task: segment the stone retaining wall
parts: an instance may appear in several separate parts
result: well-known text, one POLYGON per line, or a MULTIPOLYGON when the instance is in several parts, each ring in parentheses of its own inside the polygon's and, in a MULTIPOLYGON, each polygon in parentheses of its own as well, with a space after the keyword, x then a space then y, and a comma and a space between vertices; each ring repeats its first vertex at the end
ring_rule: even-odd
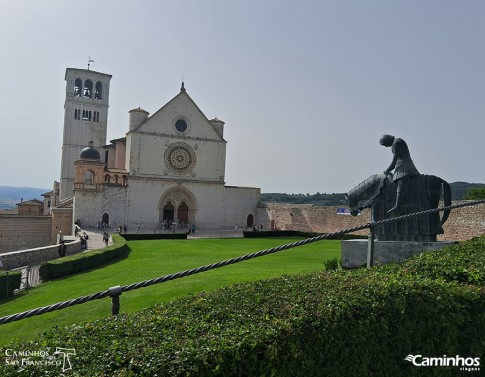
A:
POLYGON ((9 215, 0 215, 0 253, 29 249, 52 244, 50 235, 52 226, 52 220, 50 216, 9 215))
MULTIPOLYGON (((59 256, 58 251, 59 245, 52 245, 49 246, 5 253, 0 254, 0 258, 2 261, 4 269, 8 270, 24 266, 32 266, 41 264, 46 261, 58 258, 59 256)), ((81 248, 80 240, 76 240, 69 243, 66 242, 66 255, 68 256, 79 252, 81 248)))
MULTIPOLYGON (((278 229, 283 230, 295 230, 322 233, 331 233, 365 224, 370 221, 370 212, 367 208, 359 216, 355 217, 348 214, 338 214, 337 209, 342 207, 327 207, 304 204, 302 205, 273 203, 264 203, 258 209, 257 218, 266 230, 272 229, 272 225, 278 229)), ((439 235, 437 240, 448 240, 461 241, 485 234, 485 204, 460 208, 452 210, 448 220, 444 226, 444 235, 439 235)), ((369 230, 364 229, 353 234, 367 235, 369 230)), ((459 204, 467 201, 457 201, 452 204, 459 204)))

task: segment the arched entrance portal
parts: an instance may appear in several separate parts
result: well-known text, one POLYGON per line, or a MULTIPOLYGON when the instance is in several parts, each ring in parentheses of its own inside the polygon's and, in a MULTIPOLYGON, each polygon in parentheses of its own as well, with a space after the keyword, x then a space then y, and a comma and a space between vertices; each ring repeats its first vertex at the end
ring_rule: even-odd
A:
POLYGON ((191 192, 182 186, 178 186, 169 190, 163 194, 159 202, 159 221, 161 225, 165 221, 175 221, 180 226, 184 226, 188 224, 193 224, 197 221, 195 216, 197 209, 195 198, 191 192))
POLYGON ((174 221, 175 208, 171 202, 169 201, 163 208, 163 219, 171 222, 174 221))
POLYGON ((109 226, 109 215, 106 213, 105 212, 102 216, 102 223, 103 223, 107 226, 109 226))
POLYGON ((186 224, 190 223, 189 222, 189 209, 188 205, 184 202, 183 202, 179 205, 178 212, 178 219, 181 223, 186 224))

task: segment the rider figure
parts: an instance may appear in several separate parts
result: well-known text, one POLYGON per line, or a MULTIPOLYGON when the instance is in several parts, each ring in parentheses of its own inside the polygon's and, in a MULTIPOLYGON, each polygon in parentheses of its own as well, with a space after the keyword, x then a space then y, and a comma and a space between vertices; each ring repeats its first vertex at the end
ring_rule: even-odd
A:
POLYGON ((407 184, 409 177, 419 175, 419 173, 414 164, 410 156, 410 152, 406 143, 403 139, 393 137, 395 136, 385 134, 380 139, 380 144, 386 147, 392 147, 393 159, 390 165, 383 173, 387 176, 394 168, 394 173, 392 176, 393 181, 397 184, 396 201, 394 207, 389 210, 388 213, 393 212, 399 208, 405 195, 407 188, 407 184))

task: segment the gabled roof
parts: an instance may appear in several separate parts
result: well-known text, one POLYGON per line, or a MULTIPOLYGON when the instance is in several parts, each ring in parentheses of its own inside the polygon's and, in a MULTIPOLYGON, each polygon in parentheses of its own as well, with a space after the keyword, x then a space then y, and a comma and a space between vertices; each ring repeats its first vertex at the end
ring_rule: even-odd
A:
POLYGON ((23 201, 19 203, 15 204, 18 205, 38 205, 42 206, 43 204, 43 202, 39 200, 35 199, 30 199, 32 200, 23 201))
POLYGON ((63 200, 58 204, 56 208, 72 208, 73 206, 73 201, 74 197, 72 196, 69 197, 63 200))
MULTIPOLYGON (((159 113, 163 111, 171 102, 175 101, 178 97, 183 96, 184 96, 189 99, 189 100, 201 115, 207 120, 207 124, 211 127, 212 127, 215 133, 218 134, 215 128, 204 113, 201 110, 195 102, 188 94, 184 86, 184 84, 182 81, 182 86, 179 93, 170 100, 163 106, 144 121, 135 128, 134 129, 127 132, 127 134, 137 131, 148 121, 159 113)), ((224 140, 222 137, 220 138, 224 140)))

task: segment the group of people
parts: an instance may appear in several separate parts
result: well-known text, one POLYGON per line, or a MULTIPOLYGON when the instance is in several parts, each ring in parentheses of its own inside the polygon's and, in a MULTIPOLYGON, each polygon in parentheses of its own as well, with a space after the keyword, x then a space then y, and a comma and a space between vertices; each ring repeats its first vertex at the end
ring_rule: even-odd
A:
POLYGON ((101 221, 97 223, 97 230, 103 230, 108 229, 109 225, 101 221))
POLYGON ((177 227, 177 223, 175 221, 171 221, 171 220, 166 219, 162 221, 162 227, 163 231, 171 231, 175 232, 175 231, 177 227))

